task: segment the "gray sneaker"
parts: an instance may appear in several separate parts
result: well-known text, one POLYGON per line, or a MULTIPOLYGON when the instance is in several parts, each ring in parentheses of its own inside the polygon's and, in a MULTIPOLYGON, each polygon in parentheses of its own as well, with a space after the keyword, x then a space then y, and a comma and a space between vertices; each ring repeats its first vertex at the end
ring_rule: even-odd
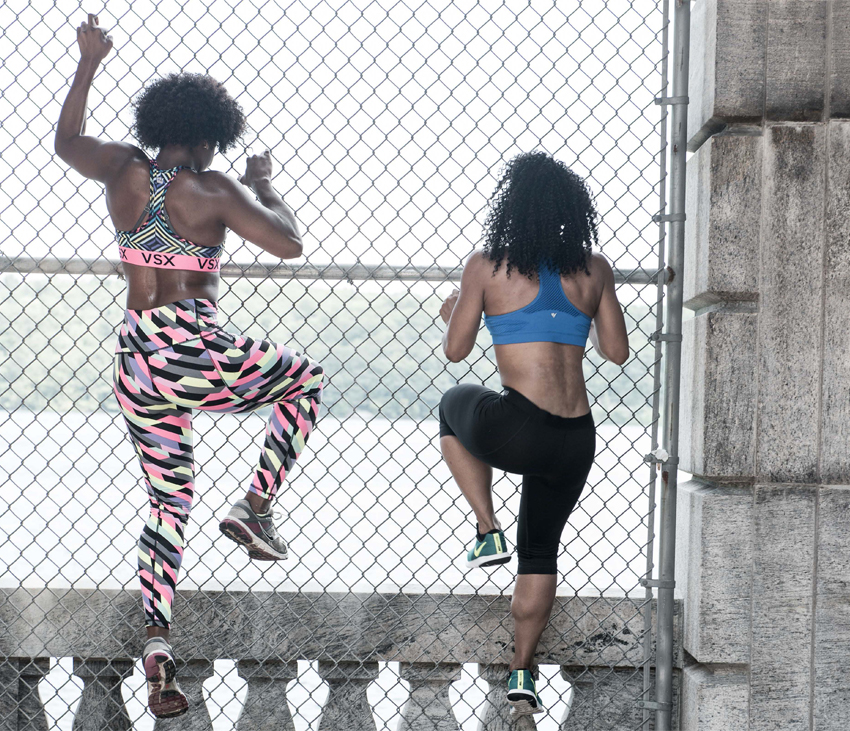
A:
POLYGON ((242 499, 233 504, 228 514, 220 524, 220 529, 222 533, 232 540, 246 547, 250 558, 254 560, 267 561, 285 560, 288 556, 287 547, 283 540, 279 537, 273 523, 273 518, 278 517, 274 512, 263 515, 256 514, 246 499, 242 499))
POLYGON ((187 698, 178 685, 176 678, 176 667, 171 646, 164 638, 157 637, 148 639, 143 650, 143 664, 146 677, 148 694, 148 707, 156 718, 168 718, 178 716, 187 712, 189 704, 187 698))

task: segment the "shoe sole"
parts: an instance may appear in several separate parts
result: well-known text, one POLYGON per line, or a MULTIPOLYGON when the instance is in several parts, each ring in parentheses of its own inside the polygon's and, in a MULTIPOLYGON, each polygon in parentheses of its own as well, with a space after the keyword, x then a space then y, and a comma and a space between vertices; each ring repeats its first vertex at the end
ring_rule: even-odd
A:
POLYGON ((529 694, 513 691, 508 693, 507 700, 512 709, 510 714, 515 716, 543 714, 546 710, 537 703, 533 696, 529 694))
POLYGON ((156 718, 170 718, 185 714, 189 708, 188 700, 176 682, 176 667, 172 658, 165 654, 155 652, 144 659, 144 666, 148 689, 148 707, 156 718))
POLYGON ((510 554, 504 554, 501 556, 496 557, 490 556, 482 556, 471 561, 467 559, 464 560, 464 564, 467 569, 470 569, 480 567, 488 567, 506 564, 510 562, 512 555, 510 554))
POLYGON ((236 518, 227 517, 220 524, 220 530, 225 536, 248 549, 249 559, 261 561, 279 561, 288 559, 288 551, 281 553, 271 548, 257 537, 243 522, 236 518))

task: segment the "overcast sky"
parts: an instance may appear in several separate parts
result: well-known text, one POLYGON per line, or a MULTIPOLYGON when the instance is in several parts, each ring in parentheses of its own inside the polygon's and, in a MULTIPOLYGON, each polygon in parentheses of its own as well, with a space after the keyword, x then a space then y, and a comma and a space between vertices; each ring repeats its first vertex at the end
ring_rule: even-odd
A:
MULTIPOLYGON (((539 148, 554 154, 589 179, 602 217, 602 248, 621 268, 655 268, 657 228, 649 219, 658 209, 659 108, 651 102, 660 91, 661 11, 651 0, 639 4, 649 16, 643 17, 622 0, 495 1, 441 0, 398 2, 353 1, 165 0, 111 0, 99 18, 115 39, 115 49, 95 79, 87 133, 130 142, 131 100, 150 79, 178 70, 209 73, 223 82, 244 107, 250 127, 243 146, 215 159, 213 167, 241 173, 245 147, 271 148, 278 168, 275 183, 306 228, 305 249, 308 261, 457 265, 479 243, 486 205, 503 162, 519 152, 539 148)), ((74 27, 86 17, 77 1, 31 2, 6 0, 0 8, 0 241, 5 255, 118 257, 100 185, 69 171, 52 154, 52 132, 78 58, 74 27)), ((226 249, 237 262, 251 262, 258 252, 231 234, 226 249)))

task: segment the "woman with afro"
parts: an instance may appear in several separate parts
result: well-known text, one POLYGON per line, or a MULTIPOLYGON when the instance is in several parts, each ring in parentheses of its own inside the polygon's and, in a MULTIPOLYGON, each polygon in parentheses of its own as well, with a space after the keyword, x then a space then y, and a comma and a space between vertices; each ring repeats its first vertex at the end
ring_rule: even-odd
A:
POLYGON ((151 82, 135 102, 135 135, 143 148, 156 152, 151 158, 137 145, 85 136, 87 96, 97 69, 114 45, 92 14, 77 30, 81 59, 57 124, 55 153, 80 174, 104 184, 108 211, 116 229, 120 256, 128 285, 125 318, 120 331, 113 369, 114 389, 142 468, 151 512, 138 544, 138 561, 148 639, 142 652, 151 710, 156 717, 178 716, 188 709, 188 701, 176 682, 174 657, 169 641, 174 594, 194 491, 192 411, 248 412, 270 404, 273 408, 256 470, 246 497, 236 502, 220 525, 221 532, 246 547, 251 558, 264 561, 285 560, 288 551, 272 523, 271 502, 313 429, 320 406, 324 373, 319 364, 283 345, 224 332, 216 323, 220 259, 227 229, 283 260, 302 255, 302 241, 294 214, 273 189, 271 153, 248 156, 245 174, 239 180, 209 169, 217 150, 226 151, 240 139, 245 123, 243 111, 221 84, 207 76, 182 73, 151 82))
POLYGON ((482 316, 493 340, 503 390, 500 394, 477 384, 461 384, 444 393, 440 406, 440 440, 443 456, 477 520, 477 536, 465 559, 467 568, 499 565, 510 561, 510 552, 494 510, 492 491, 493 468, 523 476, 517 533, 518 575, 511 605, 515 626, 515 651, 508 680, 508 699, 516 715, 544 712, 533 677, 535 651, 554 604, 560 536, 585 484, 595 453, 595 431, 581 365, 588 337, 600 356, 622 366, 630 355, 623 313, 616 296, 612 268, 603 256, 590 250, 597 238, 597 215, 586 183, 562 163, 542 152, 521 154, 509 162, 497 186, 486 223, 483 250, 474 252, 464 267, 460 287, 446 299, 439 313, 447 326, 442 345, 448 359, 457 363, 471 354, 482 316))

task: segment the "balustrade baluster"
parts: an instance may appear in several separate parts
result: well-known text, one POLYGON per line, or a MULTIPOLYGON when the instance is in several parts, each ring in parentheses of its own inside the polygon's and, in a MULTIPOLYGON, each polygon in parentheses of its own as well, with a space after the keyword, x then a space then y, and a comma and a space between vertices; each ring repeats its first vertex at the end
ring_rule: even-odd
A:
POLYGON ((130 731, 132 726, 124 704, 121 688, 122 680, 132 674, 134 663, 130 660, 106 660, 74 658, 73 674, 82 679, 84 684, 81 699, 76 711, 73 724, 73 731, 130 731))
POLYGON ((236 731, 296 731, 286 698, 287 684, 297 676, 297 662, 243 660, 237 663, 238 674, 247 681, 247 695, 236 725, 236 731))
POLYGON ((203 695, 203 682, 214 674, 213 663, 205 660, 185 661, 176 661, 178 683, 189 701, 189 711, 184 715, 168 719, 161 718, 156 721, 153 731, 212 731, 213 727, 209 713, 203 695))
POLYGON ((367 686, 378 677, 378 662, 342 662, 338 663, 319 661, 319 675, 328 683, 329 689, 328 698, 322 713, 319 731, 360 731, 377 730, 371 707, 367 698, 367 686))
POLYGON ((0 731, 47 731, 48 727, 44 709, 38 693, 38 684, 49 671, 50 662, 48 658, 8 658, 0 660, 0 731))
POLYGON ((479 664, 479 674, 488 684, 488 690, 486 695, 484 716, 478 731, 532 731, 537 728, 533 716, 528 715, 512 718, 510 714, 511 708, 507 700, 508 665, 499 664, 479 664))
POLYGON ((454 715, 449 698, 449 690, 451 683, 460 677, 461 665, 456 663, 442 663, 438 665, 430 663, 401 663, 401 677, 410 683, 410 696, 403 709, 402 716, 397 731, 458 731, 459 725, 454 715))
POLYGON ((560 725, 560 731, 592 731, 597 728, 609 731, 632 731, 641 727, 643 711, 636 705, 642 690, 642 673, 635 668, 621 669, 598 669, 561 667, 561 676, 571 684, 573 689, 571 703, 560 725))

